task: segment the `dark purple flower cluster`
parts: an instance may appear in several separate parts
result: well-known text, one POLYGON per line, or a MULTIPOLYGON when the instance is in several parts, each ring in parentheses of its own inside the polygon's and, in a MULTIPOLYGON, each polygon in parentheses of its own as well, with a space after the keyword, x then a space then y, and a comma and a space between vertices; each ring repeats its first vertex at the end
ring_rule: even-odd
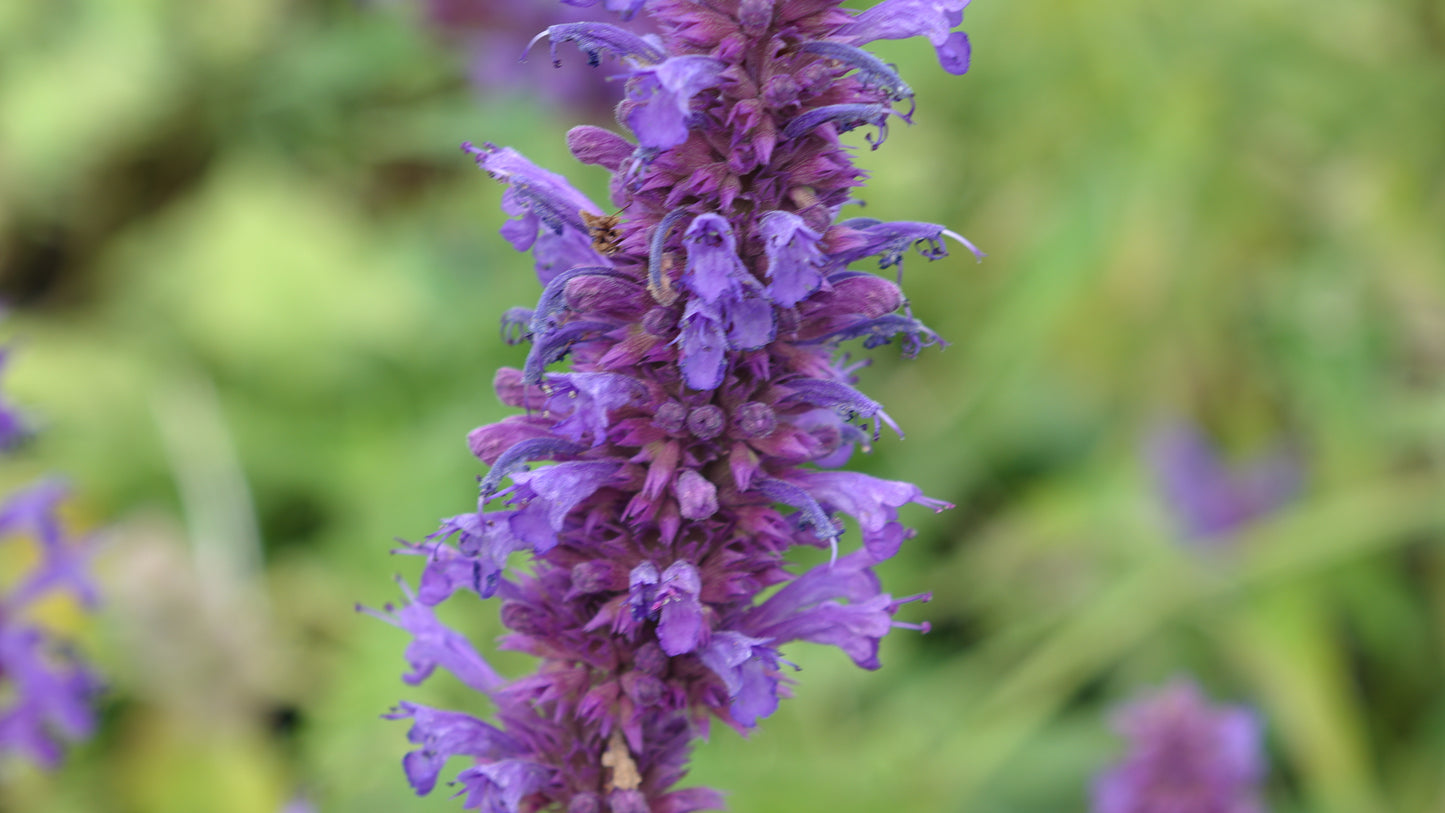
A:
POLYGON ((559 61, 575 46, 594 64, 606 54, 628 65, 618 116, 635 140, 590 125, 573 129, 567 141, 578 160, 610 170, 614 216, 511 148, 465 146, 481 168, 506 185, 504 235, 519 251, 532 250, 543 291, 536 308, 511 310, 502 321, 506 338, 531 344, 523 369, 503 369, 493 382, 502 401, 525 412, 471 432, 470 450, 489 466, 476 511, 449 518, 429 540, 406 549, 427 559, 418 590, 383 616, 410 633, 408 683, 424 681, 439 665, 496 703, 497 723, 404 702, 391 717, 412 720, 405 772, 419 793, 430 793, 450 756, 471 760, 456 777, 467 808, 494 811, 673 813, 718 808, 721 796, 709 789, 678 789, 691 746, 715 718, 744 731, 773 712, 791 683, 781 649, 794 640, 835 645, 862 668, 877 669, 879 641, 892 627, 928 628, 893 620, 904 599, 883 592, 874 570, 911 535, 896 514, 908 502, 942 511, 914 485, 836 470, 893 424, 881 405, 853 388, 855 369, 839 347, 858 339, 867 349, 897 341, 908 357, 940 339, 913 316, 896 282, 848 266, 874 257, 883 269, 900 265, 911 247, 930 260, 945 256, 944 237, 974 247, 937 224, 837 218, 863 177, 838 135, 861 126, 876 149, 891 118, 911 119, 913 93, 893 69, 859 47, 877 39, 926 36, 950 73, 968 68, 968 40, 956 28, 967 0, 887 0, 862 14, 841 9, 838 0, 645 0, 660 35, 641 36, 610 23, 554 24, 539 36, 559 61), (528 652, 542 661, 536 674, 507 682, 460 635, 439 623, 431 608, 462 589, 500 598, 504 648, 528 652), (786 570, 784 554, 796 544, 831 549, 832 559, 798 575, 786 570), (862 546, 839 556, 842 514, 857 522, 862 546), (531 552, 531 570, 503 574, 509 553, 531 552), (566 357, 570 372, 548 371, 566 357))
POLYGON ((1193 540, 1216 541, 1224 539, 1281 508, 1299 492, 1302 479, 1302 467, 1298 455, 1279 450, 1238 467, 1228 466, 1206 436, 1196 425, 1179 422, 1159 430, 1151 440, 1149 458, 1164 499, 1186 537, 1193 540))
POLYGON ((1100 776, 1094 788, 1092 813, 1261 813, 1265 810, 1258 793, 1265 774, 1259 721, 1252 711, 1243 707, 1211 707, 1193 682, 1180 681, 1124 707, 1115 718, 1115 728, 1130 742, 1126 759, 1100 776))
MULTIPOLYGON (((13 581, 6 573, 0 594, 0 757, 14 752, 48 768, 58 763, 62 755, 59 737, 74 740, 89 736, 95 724, 91 702, 100 684, 62 641, 28 617, 35 603, 56 593, 68 592, 88 607, 96 602, 95 592, 85 573, 90 547, 65 536, 56 511, 66 492, 56 481, 43 481, 0 500, 0 542, 25 541, 34 543, 39 561, 13 581)), ((9 448, 23 435, 22 423, 9 404, 0 403, 0 447, 9 448)), ((5 357, 0 349, 0 365, 5 357)))

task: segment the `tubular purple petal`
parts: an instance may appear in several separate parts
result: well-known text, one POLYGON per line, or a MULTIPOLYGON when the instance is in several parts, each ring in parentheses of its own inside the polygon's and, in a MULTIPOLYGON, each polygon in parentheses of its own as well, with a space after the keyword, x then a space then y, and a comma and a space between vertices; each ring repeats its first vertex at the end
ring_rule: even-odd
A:
POLYGON ((545 377, 553 392, 548 399, 548 413, 564 417, 554 427, 555 432, 579 443, 589 434, 592 438, 591 446, 595 448, 606 441, 609 427, 609 415, 614 411, 638 402, 646 396, 646 388, 630 377, 607 373, 555 373, 545 377))
POLYGON ((563 176, 538 167, 515 150, 487 144, 480 148, 465 142, 462 147, 484 171, 510 188, 503 194, 503 211, 517 218, 503 226, 502 233, 518 251, 534 250, 539 278, 545 284, 560 271, 576 266, 603 266, 607 263, 592 247, 592 240, 579 212, 601 215, 602 210, 571 186, 563 176))
POLYGON ((823 283, 822 269, 824 260, 818 245, 821 235, 808 227, 801 217, 789 212, 771 211, 759 218, 758 234, 763 237, 768 265, 767 273, 771 281, 767 288, 768 296, 779 306, 792 307, 819 289, 823 283))
POLYGON ((783 134, 791 138, 800 138, 826 124, 832 124, 837 133, 845 133, 867 124, 877 127, 879 132, 877 137, 865 136, 872 149, 876 150, 887 138, 887 120, 890 115, 903 116, 889 106, 875 103, 844 103, 815 108, 792 119, 783 129, 783 134))
POLYGON ((531 326, 535 319, 534 311, 519 307, 508 308, 501 320, 500 330, 502 338, 506 344, 513 346, 530 339, 534 332, 531 326))
POLYGON ((858 416, 875 419, 872 431, 873 440, 879 440, 881 426, 886 425, 902 438, 902 431, 877 402, 870 399, 851 387, 840 382, 817 379, 795 379, 785 383, 797 399, 818 406, 833 407, 849 421, 858 416))
POLYGON ((980 260, 986 256, 964 237, 939 225, 919 222, 884 222, 868 218, 858 218, 838 223, 839 228, 855 232, 857 238, 849 249, 829 255, 833 261, 845 264, 873 255, 880 256, 879 267, 884 268, 900 264, 907 249, 921 243, 918 253, 930 260, 937 260, 949 255, 941 240, 946 236, 957 240, 980 260))
POLYGON ((570 322, 543 335, 534 337, 534 344, 526 359, 523 378, 524 382, 532 384, 541 383, 546 366, 566 357, 576 343, 611 330, 614 326, 605 322, 587 320, 570 322))
POLYGON ((813 471, 796 473, 791 479, 794 484, 805 490, 822 504, 844 512, 858 520, 865 533, 880 531, 888 523, 896 519, 897 509, 906 503, 915 503, 939 511, 954 507, 947 503, 926 497, 917 486, 907 482, 885 480, 854 472, 813 471))
POLYGON ((652 606, 658 614, 658 640, 664 652, 675 657, 694 651, 709 637, 701 604, 698 599, 702 584, 696 566, 684 561, 676 561, 664 571, 652 606))
POLYGON ((521 813, 523 799, 548 785, 556 770, 527 760, 509 759, 480 764, 464 770, 457 775, 457 783, 463 787, 465 795, 464 809, 475 809, 489 813, 521 813))
POLYGON ((731 226, 727 220, 719 215, 710 213, 695 218, 684 235, 684 242, 687 247, 687 262, 684 285, 705 303, 714 304, 729 296, 737 296, 747 272, 737 254, 735 240, 731 226))
POLYGON ((430 793, 447 758, 454 756, 485 757, 494 758, 520 751, 522 747, 515 739, 493 726, 464 713, 436 709, 403 701, 384 718, 393 720, 412 718, 413 724, 407 735, 408 741, 422 747, 406 756, 405 765, 408 778, 419 796, 430 793))
POLYGON ((657 587, 661 578, 655 564, 649 561, 644 561, 635 566, 629 575, 628 586, 628 600, 634 619, 641 621, 655 616, 654 603, 657 587))
POLYGON ((722 382, 726 367, 727 336, 720 316, 715 310, 708 308, 698 299, 689 300, 682 321, 683 328, 677 340, 680 346, 679 361, 687 386, 697 391, 710 391, 716 389, 722 382))
POLYGON ((938 335, 915 318, 893 314, 867 320, 861 320, 836 329, 811 340, 810 343, 833 343, 862 338, 864 349, 873 349, 889 343, 897 336, 903 336, 903 357, 908 358, 916 357, 922 348, 945 343, 938 335))
POLYGON ((539 505, 545 505, 545 518, 553 531, 561 531, 566 516, 577 503, 585 499, 602 486, 622 465, 620 461, 566 461, 534 471, 512 472, 512 478, 519 485, 511 499, 515 501, 530 501, 529 509, 539 505))
POLYGON ((550 41, 550 55, 554 65, 560 67, 561 63, 557 53, 557 45, 566 42, 572 42, 587 55, 589 64, 594 67, 600 66, 601 53, 609 52, 618 58, 642 65, 660 62, 665 58, 665 53, 656 46, 642 38, 620 27, 604 23, 581 22, 553 25, 538 34, 527 46, 527 51, 544 38, 550 41))
POLYGON ((399 627, 414 636, 407 648, 405 656, 413 670, 402 677, 407 684, 416 685, 430 677, 438 666, 446 669, 466 685, 480 692, 488 693, 503 683, 502 679, 475 650, 465 637, 442 624, 435 616, 430 607, 418 602, 405 582, 400 583, 409 603, 400 609, 387 605, 384 612, 358 607, 364 612, 399 627))
POLYGON ((832 551, 833 559, 837 558, 837 543, 839 531, 836 525, 815 499, 805 490, 794 484, 770 478, 763 478, 754 481, 755 489, 771 499, 799 509, 799 521, 802 526, 810 529, 819 540, 828 542, 832 551))
POLYGON ((524 469, 528 463, 540 460, 562 457, 570 457, 581 453, 586 449, 578 444, 553 438, 534 438, 519 442, 504 452, 481 482, 480 490, 484 498, 494 494, 499 490, 502 478, 524 469))
POLYGON ((817 55, 843 64, 856 70, 859 81, 886 94, 891 101, 900 102, 914 99, 914 92, 901 78, 893 67, 883 62, 871 53, 850 45, 825 40, 805 43, 799 47, 800 51, 817 55))
POLYGON ((966 34, 951 30, 962 22, 963 11, 970 0, 886 0, 859 14, 852 23, 836 31, 835 36, 857 46, 881 39, 903 39, 922 35, 935 47, 940 63, 947 72, 956 75, 963 75, 970 65, 971 49, 966 34))
POLYGON ((567 283, 576 278, 586 276, 595 276, 622 280, 628 282, 636 282, 630 277, 607 267, 593 266, 584 266, 571 268, 558 274, 547 283, 536 309, 529 313, 529 335, 539 335, 547 332, 555 326, 553 317, 566 311, 565 299, 567 283))
POLYGON ((664 149, 679 145, 688 138, 692 98, 705 89, 714 87, 720 82, 725 63, 709 57, 694 55, 671 56, 656 67, 635 71, 628 85, 628 100, 634 104, 626 116, 626 122, 643 148, 664 149))

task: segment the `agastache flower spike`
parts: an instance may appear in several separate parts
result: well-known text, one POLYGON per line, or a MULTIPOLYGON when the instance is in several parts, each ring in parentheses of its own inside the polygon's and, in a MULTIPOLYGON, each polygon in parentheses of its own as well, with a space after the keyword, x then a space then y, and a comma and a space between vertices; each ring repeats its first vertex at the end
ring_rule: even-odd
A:
POLYGON ((880 146, 890 117, 911 121, 914 93, 893 68, 859 47, 877 39, 926 35, 954 73, 966 67, 967 39, 957 31, 964 0, 892 0, 859 14, 833 0, 643 0, 660 35, 641 37, 615 24, 577 23, 549 27, 536 40, 575 44, 594 62, 604 53, 627 63, 618 115, 633 139, 590 126, 573 129, 567 141, 577 159, 609 170, 612 216, 556 175, 507 148, 465 146, 483 170, 506 185, 504 236, 519 250, 532 250, 543 291, 536 307, 505 316, 507 335, 532 343, 522 368, 496 374, 498 397, 526 413, 471 432, 468 445, 491 470, 482 478, 477 512, 446 519, 437 534, 402 551, 426 558, 411 606, 380 615, 414 635, 409 681, 445 667, 494 703, 497 722, 403 704, 392 717, 412 720, 406 774, 419 794, 431 792, 451 755, 471 762, 455 776, 464 808, 507 813, 683 813, 720 807, 720 794, 704 788, 678 789, 692 745, 715 719, 745 731, 773 712, 794 682, 782 650, 798 640, 835 646, 862 668, 877 669, 879 641, 894 627, 927 632, 927 624, 894 620, 903 605, 929 597, 894 598, 873 571, 913 535, 897 516, 905 504, 947 509, 913 485, 835 469, 895 424, 882 404, 854 389, 856 368, 839 347, 858 338, 867 349, 898 341, 906 357, 942 341, 911 313, 897 281, 848 266, 876 256, 882 269, 898 266, 912 246, 929 261, 947 256, 944 237, 973 244, 935 224, 837 218, 863 177, 838 135, 867 124, 880 130, 865 141, 880 146), (429 610, 460 589, 502 599, 503 647, 533 654, 542 662, 536 674, 505 681, 429 610), (830 559, 800 574, 788 571, 784 554, 795 545, 827 547, 830 559), (527 570, 505 570, 507 556, 523 549, 532 555, 527 570), (844 515, 855 519, 862 539, 847 543, 844 515))
POLYGON ((1122 761, 1101 774, 1093 788, 1093 813, 1265 813, 1259 790, 1265 775, 1259 718, 1250 708, 1235 706, 1211 706, 1194 683, 1181 680, 1121 708, 1114 719, 1114 728, 1128 740, 1128 751, 1122 761))
POLYGON ((1183 422, 1177 422, 1157 430, 1150 440, 1148 457, 1162 495, 1186 539, 1194 542, 1219 543, 1254 523, 1283 508, 1300 491, 1304 466, 1298 455, 1281 447, 1264 456, 1235 467, 1226 464, 1211 441, 1199 427, 1183 422))
MULTIPOLYGON (((101 684, 64 641, 29 617, 33 605, 56 594, 69 594, 83 606, 93 608, 98 598, 86 572, 92 544, 68 537, 57 514, 67 491, 58 481, 45 480, 0 499, 0 542, 27 541, 39 552, 37 562, 16 578, 7 573, 0 583, 0 713, 0 759, 16 754, 45 767, 54 767, 63 758, 62 740, 78 740, 90 736, 96 724, 92 702, 101 684)), ((0 448, 8 449, 25 434, 23 421, 8 403, 0 402, 0 448)), ((0 365, 8 351, 0 348, 0 365)))

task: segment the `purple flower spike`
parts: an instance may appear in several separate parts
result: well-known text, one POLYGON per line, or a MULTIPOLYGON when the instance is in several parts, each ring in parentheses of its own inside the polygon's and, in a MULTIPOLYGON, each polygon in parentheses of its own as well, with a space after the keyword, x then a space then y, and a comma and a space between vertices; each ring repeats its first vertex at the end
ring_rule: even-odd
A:
POLYGON ((1251 710, 1237 706, 1211 707, 1193 682, 1180 681, 1122 708, 1115 718, 1115 729, 1128 740, 1129 750, 1123 761, 1103 773, 1094 785, 1092 813, 1241 813, 1262 813, 1265 809, 1258 792, 1265 773, 1259 720, 1251 710))
POLYGON ((1206 541, 1220 541, 1279 510, 1298 494, 1302 481, 1302 467, 1298 456, 1280 449, 1235 469, 1227 467, 1209 441, 1197 427, 1182 423, 1172 425, 1156 433, 1149 447, 1149 459, 1164 499, 1188 539, 1206 541))
POLYGON ((972 244, 937 224, 838 218, 865 176, 836 135, 864 125, 880 128, 868 141, 879 147, 892 116, 910 122, 914 94, 895 69, 859 47, 875 39, 923 34, 958 66, 962 1, 887 0, 872 12, 852 13, 835 0, 802 3, 767 0, 605 0, 626 15, 645 8, 657 38, 599 22, 553 25, 543 35, 553 45, 572 41, 596 63, 605 54, 628 62, 617 118, 631 134, 581 126, 567 134, 575 158, 608 171, 613 215, 605 215, 564 179, 500 147, 468 148, 482 168, 506 185, 504 234, 519 251, 533 251, 543 291, 534 309, 514 312, 504 321, 509 339, 531 342, 523 363, 494 376, 498 397, 522 413, 472 431, 468 446, 491 470, 481 479, 478 511, 451 517, 426 541, 402 549, 425 560, 417 601, 387 618, 412 633, 407 680, 422 680, 440 665, 458 673, 496 708, 494 724, 461 712, 399 711, 414 722, 406 774, 419 793, 433 789, 449 755, 471 760, 455 777, 465 808, 498 813, 683 813, 720 808, 722 796, 707 788, 681 788, 691 747, 715 720, 745 731, 772 714, 797 680, 783 649, 805 643, 831 646, 863 669, 878 669, 880 640, 895 629, 926 633, 928 624, 901 620, 924 595, 894 598, 875 573, 913 536, 900 513, 908 503, 939 511, 949 506, 910 484, 836 470, 897 425, 879 403, 856 388, 857 363, 840 354, 840 344, 857 339, 868 350, 896 341, 906 357, 943 341, 909 311, 900 282, 849 266, 875 257, 886 270, 914 248, 929 261, 946 258, 945 237, 972 244), (537 672, 503 681, 429 610, 460 590, 501 599, 502 647, 537 657, 537 672), (788 565, 788 551, 798 544, 830 549, 829 561, 799 574, 788 565), (531 557, 525 567, 504 570, 518 550, 531 557), (844 515, 861 530, 849 542, 844 515))
MULTIPOLYGON (((0 593, 0 759, 15 754, 46 768, 57 766, 64 756, 63 742, 89 738, 96 724, 93 702, 102 685, 76 655, 71 647, 31 617, 33 605, 57 595, 68 595, 84 607, 94 607, 98 598, 87 572, 93 544, 68 537, 57 513, 67 491, 59 481, 43 481, 0 500, 0 542, 32 545, 37 555, 35 564, 19 575, 5 574, 6 593, 0 593)), ((0 448, 8 448, 23 432, 22 424, 10 406, 0 401, 0 448)), ((7 352, 0 348, 0 365, 7 352)))

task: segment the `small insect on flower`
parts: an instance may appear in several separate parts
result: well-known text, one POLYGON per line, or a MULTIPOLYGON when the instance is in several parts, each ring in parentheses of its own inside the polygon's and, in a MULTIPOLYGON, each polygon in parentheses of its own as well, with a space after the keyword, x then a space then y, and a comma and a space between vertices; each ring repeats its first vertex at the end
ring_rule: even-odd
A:
POLYGON ((592 248, 605 257, 614 256, 621 251, 620 243, 623 237, 622 233, 618 228, 621 221, 621 211, 615 214, 602 216, 592 214, 581 209, 579 213, 585 225, 592 240, 592 248))

